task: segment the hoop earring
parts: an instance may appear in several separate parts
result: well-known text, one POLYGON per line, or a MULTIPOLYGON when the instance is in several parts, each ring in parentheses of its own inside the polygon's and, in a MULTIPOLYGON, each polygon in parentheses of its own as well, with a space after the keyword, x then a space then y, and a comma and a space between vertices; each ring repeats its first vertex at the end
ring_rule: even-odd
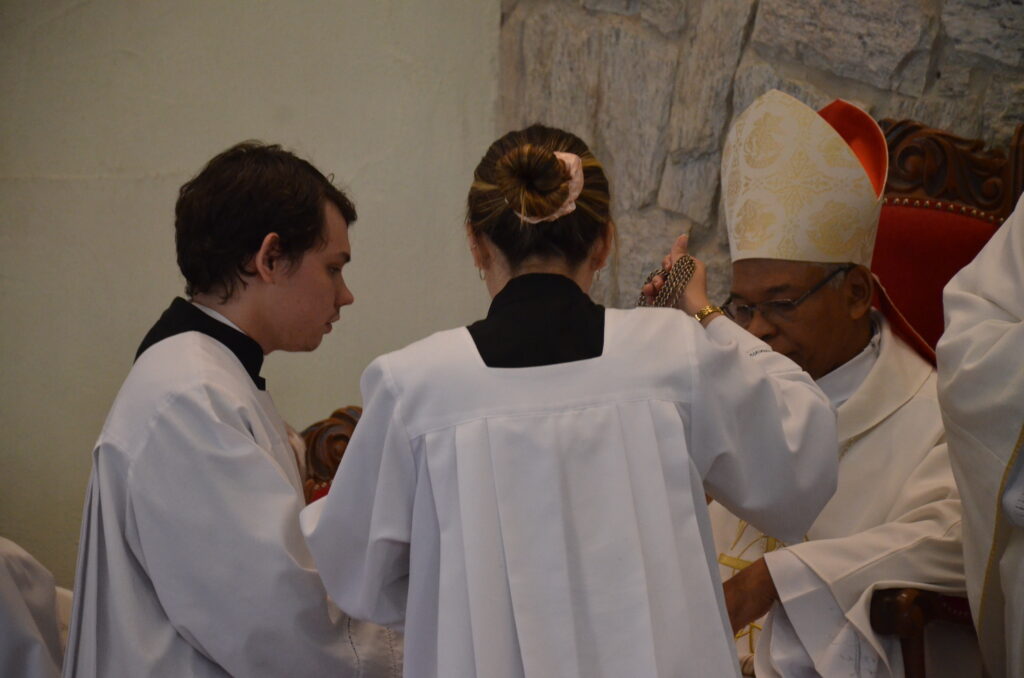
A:
POLYGON ((482 268, 478 268, 478 276, 481 281, 484 281, 486 278, 484 270, 482 268))
POLYGON ((604 270, 603 267, 595 270, 594 276, 593 279, 595 283, 599 281, 600 281, 602 272, 604 270))

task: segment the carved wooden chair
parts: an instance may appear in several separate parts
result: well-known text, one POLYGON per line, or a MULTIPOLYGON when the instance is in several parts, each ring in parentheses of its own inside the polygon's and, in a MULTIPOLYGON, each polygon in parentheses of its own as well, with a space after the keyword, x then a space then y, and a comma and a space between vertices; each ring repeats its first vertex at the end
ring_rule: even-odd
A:
POLYGON ((306 478, 304 482, 305 495, 307 504, 326 495, 362 412, 362 408, 357 406, 349 406, 335 410, 330 416, 307 427, 301 434, 306 446, 305 458, 306 478))
MULTIPOLYGON (((983 141, 964 139, 910 120, 881 120, 890 153, 890 168, 872 267, 891 298, 917 332, 934 348, 943 330, 941 290, 957 271, 970 262, 1012 210, 1024 189, 1024 124, 1018 127, 1007 152, 1001 149, 986 149, 983 141)), ((925 630, 929 623, 941 621, 972 626, 970 609, 966 598, 909 588, 878 590, 873 595, 870 613, 872 628, 879 634, 895 634, 900 638, 906 678, 925 677, 925 630)))
POLYGON ((964 139, 910 120, 881 120, 890 153, 889 173, 872 266, 895 304, 921 336, 933 347, 943 331, 941 291, 952 276, 971 260, 1012 211, 1024 187, 1024 125, 1019 126, 1007 152, 1002 149, 985 149, 983 141, 964 139))

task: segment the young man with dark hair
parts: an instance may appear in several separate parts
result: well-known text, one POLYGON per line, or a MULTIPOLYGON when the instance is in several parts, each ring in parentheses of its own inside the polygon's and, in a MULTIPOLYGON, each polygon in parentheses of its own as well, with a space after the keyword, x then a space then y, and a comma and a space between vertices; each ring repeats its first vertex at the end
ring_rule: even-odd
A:
POLYGON ((146 335, 96 444, 81 536, 73 611, 64 676, 210 676, 355 675, 361 661, 363 674, 378 660, 390 665, 396 657, 358 656, 360 643, 384 648, 391 631, 352 623, 329 602, 300 532, 297 517, 304 504, 301 474, 283 422, 259 374, 264 355, 276 350, 313 351, 352 299, 341 272, 352 256, 347 231, 357 215, 351 201, 312 165, 281 148, 248 142, 222 152, 180 190, 175 223, 178 261, 190 300, 176 299, 146 335))

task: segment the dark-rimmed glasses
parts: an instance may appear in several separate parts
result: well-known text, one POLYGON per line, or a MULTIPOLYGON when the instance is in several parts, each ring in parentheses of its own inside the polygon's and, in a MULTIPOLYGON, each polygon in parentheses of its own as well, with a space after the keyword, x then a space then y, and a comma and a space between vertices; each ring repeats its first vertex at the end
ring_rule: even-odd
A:
POLYGON ((746 328, 751 323, 756 312, 760 312, 761 316, 768 322, 774 322, 778 320, 789 321, 799 306, 839 274, 844 273, 854 268, 856 264, 848 264, 834 270, 797 299, 770 300, 753 304, 740 304, 734 301, 730 296, 722 307, 728 317, 732 319, 742 327, 746 328))

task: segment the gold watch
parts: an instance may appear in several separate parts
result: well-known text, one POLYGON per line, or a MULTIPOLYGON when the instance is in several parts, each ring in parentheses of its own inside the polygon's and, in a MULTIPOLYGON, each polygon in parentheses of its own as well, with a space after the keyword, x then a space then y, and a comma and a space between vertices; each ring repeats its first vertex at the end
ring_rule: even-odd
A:
POLYGON ((724 313, 723 309, 714 305, 707 305, 697 311, 693 316, 698 322, 702 322, 707 316, 717 313, 724 313))

